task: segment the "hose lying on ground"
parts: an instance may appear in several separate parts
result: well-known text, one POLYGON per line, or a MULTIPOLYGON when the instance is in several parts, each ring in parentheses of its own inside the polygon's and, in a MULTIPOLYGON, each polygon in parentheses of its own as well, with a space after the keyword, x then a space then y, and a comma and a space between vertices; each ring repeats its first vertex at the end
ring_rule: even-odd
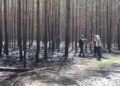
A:
POLYGON ((35 69, 24 72, 19 73, 15 74, 6 74, 0 75, 0 77, 9 77, 16 76, 14 77, 18 76, 29 73, 33 73, 34 72, 47 70, 52 69, 58 67, 56 66, 49 66, 51 67, 46 67, 35 69))

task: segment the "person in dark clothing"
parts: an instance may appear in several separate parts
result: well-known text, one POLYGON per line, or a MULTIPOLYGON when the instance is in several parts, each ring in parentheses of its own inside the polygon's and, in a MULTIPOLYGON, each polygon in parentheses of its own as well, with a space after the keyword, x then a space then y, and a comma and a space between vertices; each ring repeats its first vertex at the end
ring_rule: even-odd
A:
POLYGON ((100 35, 96 35, 94 39, 95 43, 95 50, 94 48, 95 52, 94 52, 97 57, 97 60, 100 61, 101 59, 101 46, 102 46, 100 37, 98 36, 100 35))
POLYGON ((82 53, 84 58, 85 55, 84 54, 84 41, 86 41, 86 38, 85 40, 83 35, 82 34, 79 40, 80 53, 79 57, 80 55, 80 58, 82 53))
POLYGON ((96 35, 94 35, 94 39, 93 37, 92 42, 94 48, 93 52, 94 50, 94 55, 96 58, 96 35))

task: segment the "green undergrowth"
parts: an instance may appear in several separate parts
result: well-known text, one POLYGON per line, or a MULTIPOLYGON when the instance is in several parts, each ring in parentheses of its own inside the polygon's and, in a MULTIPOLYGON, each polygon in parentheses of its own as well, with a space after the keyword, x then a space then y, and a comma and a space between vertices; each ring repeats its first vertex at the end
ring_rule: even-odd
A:
POLYGON ((108 59, 110 60, 106 60, 97 64, 94 64, 89 67, 94 69, 95 68, 100 68, 108 66, 112 64, 117 64, 115 63, 120 64, 120 59, 108 59))

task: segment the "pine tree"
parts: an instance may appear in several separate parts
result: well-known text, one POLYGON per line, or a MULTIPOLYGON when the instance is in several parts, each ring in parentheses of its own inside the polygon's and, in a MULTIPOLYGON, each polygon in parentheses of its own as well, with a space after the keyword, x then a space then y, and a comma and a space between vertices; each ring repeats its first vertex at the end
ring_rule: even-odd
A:
POLYGON ((62 1, 58 0, 58 42, 57 40, 58 44, 58 53, 60 49, 60 17, 61 19, 60 15, 60 11, 61 7, 60 2, 62 1))
POLYGON ((25 2, 26 8, 25 6, 26 10, 24 11, 26 11, 25 15, 24 19, 25 17, 25 27, 23 33, 24 33, 23 36, 24 34, 23 44, 24 56, 23 67, 26 68, 26 51, 27 39, 27 0, 25 0, 25 2))
POLYGON ((2 1, 0 1, 0 57, 2 54, 2 1))
POLYGON ((40 23, 39 19, 40 19, 39 15, 40 13, 39 12, 40 4, 39 0, 37 0, 37 30, 36 34, 37 40, 37 45, 36 58, 36 63, 40 62, 39 61, 39 57, 40 47, 40 23))
POLYGON ((48 21, 49 25, 48 23, 48 34, 49 46, 49 50, 48 50, 50 54, 51 48, 51 23, 52 25, 51 21, 52 23, 51 18, 51 0, 49 0, 49 10, 48 21))
POLYGON ((78 40, 77 42, 78 38, 77 40, 78 32, 78 23, 77 25, 78 21, 77 23, 78 17, 77 19, 78 9, 77 11, 78 5, 78 0, 76 0, 76 22, 75 35, 75 53, 77 53, 77 44, 78 40))
POLYGON ((47 36, 48 32, 47 34, 48 26, 48 5, 47 7, 48 3, 47 5, 48 1, 46 0, 45 0, 44 5, 45 3, 45 22, 44 26, 45 24, 44 28, 45 26, 44 31, 44 59, 47 60, 48 59, 47 52, 47 36))
POLYGON ((13 30, 13 36, 14 46, 14 50, 15 52, 16 40, 16 9, 15 4, 16 6, 16 0, 12 1, 14 2, 14 18, 13 23, 14 21, 13 30))
POLYGON ((99 1, 99 34, 101 38, 102 27, 102 23, 101 20, 102 16, 102 12, 101 5, 102 1, 100 0, 99 1))
POLYGON ((74 46, 74 0, 73 0, 72 4, 73 2, 72 7, 72 50, 74 46))
POLYGON ((119 16, 118 23, 118 27, 117 25, 118 31, 117 29, 118 35, 117 39, 118 37, 118 50, 120 50, 120 3, 118 6, 118 16, 119 14, 118 18, 119 16))
POLYGON ((54 33, 55 27, 55 7, 54 9, 55 5, 54 2, 56 1, 52 0, 52 25, 51 34, 52 46, 52 54, 54 52, 55 48, 55 37, 54 33))
POLYGON ((96 34, 98 34, 98 28, 99 30, 98 23, 98 0, 96 0, 96 34))
POLYGON ((22 47, 21 34, 21 0, 18 0, 18 7, 17 14, 18 12, 17 17, 17 27, 18 31, 17 29, 18 34, 17 32, 18 36, 18 41, 19 53, 20 57, 19 55, 20 59, 21 62, 23 60, 22 55, 22 47))
MULTIPOLYGON (((86 0, 86 12, 85 16, 86 14, 85 26, 85 38, 87 38, 88 25, 88 0, 86 0)), ((87 42, 85 45, 85 50, 87 53, 87 42)))
POLYGON ((111 52, 111 39, 110 38, 111 34, 110 30, 111 31, 110 23, 109 12, 109 0, 107 0, 107 48, 109 51, 110 54, 111 52))
POLYGON ((69 46, 69 44, 70 40, 69 35, 70 21, 70 0, 66 0, 66 23, 65 36, 65 60, 69 59, 68 58, 69 46))
POLYGON ((5 30, 5 46, 4 51, 6 55, 10 54, 8 52, 8 37, 7 24, 7 0, 4 0, 4 21, 5 27, 4 32, 5 30))
POLYGON ((32 2, 32 26, 31 39, 31 45, 33 45, 33 41, 34 31, 34 0, 32 2))
MULTIPOLYGON (((92 9, 91 14, 91 24, 90 37, 90 41, 92 42, 93 30, 93 0, 92 0, 92 4, 91 9, 92 9)), ((92 54, 92 44, 90 44, 90 50, 92 54)))

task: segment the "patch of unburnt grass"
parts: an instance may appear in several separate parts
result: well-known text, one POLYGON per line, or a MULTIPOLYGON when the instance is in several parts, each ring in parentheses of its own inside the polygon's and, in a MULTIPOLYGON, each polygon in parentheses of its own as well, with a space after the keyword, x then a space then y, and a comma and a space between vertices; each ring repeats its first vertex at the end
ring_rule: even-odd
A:
POLYGON ((94 64, 90 66, 90 68, 95 69, 99 68, 103 68, 116 63, 119 64, 120 64, 120 59, 109 59, 107 60, 106 60, 97 64, 94 64))

